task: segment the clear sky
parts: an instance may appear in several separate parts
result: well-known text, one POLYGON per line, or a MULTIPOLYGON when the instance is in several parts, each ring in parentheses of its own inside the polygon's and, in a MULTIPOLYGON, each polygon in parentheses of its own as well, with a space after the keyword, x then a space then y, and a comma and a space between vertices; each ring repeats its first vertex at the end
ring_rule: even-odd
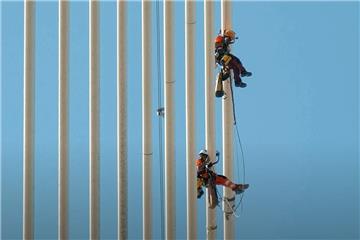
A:
MULTIPOLYGON (((239 128, 245 151, 247 178, 250 188, 245 196, 241 217, 236 220, 236 237, 243 239, 359 238, 359 2, 301 2, 233 2, 233 27, 240 37, 232 49, 254 76, 246 80, 248 88, 234 90, 239 128)), ((57 85, 58 18, 56 1, 42 2, 36 4, 36 70, 35 203, 35 237, 46 239, 57 238, 57 85)), ((23 2, 1 1, 1 226, 3 239, 21 238, 22 226, 22 153, 23 65, 23 2)), ((69 229, 70 237, 80 239, 88 238, 88 21, 88 2, 70 2, 70 159, 70 222, 69 229)), ((101 43, 101 237, 111 239, 116 237, 116 2, 102 2, 100 15, 101 43)), ((129 238, 141 238, 141 196, 141 2, 131 2, 128 6, 128 68, 129 214, 129 238)), ((186 238, 185 144, 184 2, 174 3, 175 68, 176 182, 176 237, 186 238)), ((199 150, 205 145, 204 104, 203 2, 197 2, 196 19, 196 143, 199 150)), ((153 203, 153 237, 160 238, 159 160, 156 107, 158 94, 156 64, 155 2, 153 8, 153 104, 154 116, 153 203)), ((205 201, 203 197, 198 203, 198 238, 205 238, 205 201)), ((221 150, 221 100, 216 98, 216 148, 221 150)), ((215 33, 220 29, 220 3, 215 3, 215 33)), ((218 237, 222 236, 221 210, 218 209, 218 237)), ((215 169, 220 173, 222 168, 220 163, 215 169)), ((240 179, 235 170, 235 182, 240 179)))

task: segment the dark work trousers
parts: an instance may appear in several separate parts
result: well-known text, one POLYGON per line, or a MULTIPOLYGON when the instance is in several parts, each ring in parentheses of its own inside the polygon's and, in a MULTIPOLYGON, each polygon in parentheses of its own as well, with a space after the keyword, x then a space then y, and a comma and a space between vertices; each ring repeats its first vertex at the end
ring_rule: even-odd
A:
POLYGON ((242 82, 241 77, 241 73, 246 72, 246 70, 242 64, 240 60, 240 59, 235 56, 231 54, 227 54, 231 57, 231 59, 229 63, 229 68, 233 70, 235 83, 238 84, 241 82, 242 82))

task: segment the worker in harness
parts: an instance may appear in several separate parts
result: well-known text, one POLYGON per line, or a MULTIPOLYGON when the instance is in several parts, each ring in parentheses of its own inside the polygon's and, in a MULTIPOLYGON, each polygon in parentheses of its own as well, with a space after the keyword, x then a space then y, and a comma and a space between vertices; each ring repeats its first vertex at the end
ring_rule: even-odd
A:
POLYGON ((212 166, 213 166, 219 162, 219 157, 220 153, 218 151, 216 154, 217 159, 215 162, 211 162, 207 150, 204 149, 199 152, 199 159, 196 160, 197 172, 197 198, 201 198, 204 193, 201 186, 209 187, 210 184, 221 185, 232 189, 237 194, 239 194, 249 187, 249 184, 236 184, 231 181, 225 176, 216 174, 213 170, 211 170, 212 166))
POLYGON ((220 33, 215 39, 215 59, 216 63, 223 67, 222 68, 221 74, 218 75, 218 77, 223 79, 220 80, 226 80, 229 76, 230 72, 229 69, 233 70, 235 83, 235 86, 243 88, 248 85, 242 81, 241 77, 249 77, 253 74, 247 71, 238 57, 230 53, 230 44, 233 44, 237 38, 235 36, 235 32, 232 30, 225 30, 223 34, 220 33))

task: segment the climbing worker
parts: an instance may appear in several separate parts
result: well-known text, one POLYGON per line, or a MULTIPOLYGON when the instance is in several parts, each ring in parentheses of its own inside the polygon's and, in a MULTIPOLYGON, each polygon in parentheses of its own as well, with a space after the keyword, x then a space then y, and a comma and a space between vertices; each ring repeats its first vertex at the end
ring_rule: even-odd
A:
MULTIPOLYGON (((234 30, 225 30, 223 35, 220 33, 215 39, 215 57, 216 63, 223 67, 224 72, 229 72, 228 69, 232 69, 234 73, 235 82, 235 86, 244 88, 248 85, 242 81, 241 77, 249 77, 253 74, 247 71, 238 57, 230 53, 230 47, 229 45, 234 43, 236 38, 234 30)), ((224 78, 221 80, 225 80, 230 76, 227 74, 219 74, 219 76, 224 78)))
POLYGON ((211 163, 207 150, 203 149, 199 153, 200 158, 196 160, 197 172, 197 197, 200 198, 204 193, 202 186, 208 187, 210 184, 221 185, 232 189, 237 194, 239 194, 249 187, 249 184, 236 184, 231 181, 225 176, 216 174, 213 170, 211 170, 212 166, 219 162, 219 157, 220 153, 216 152, 217 161, 211 163))

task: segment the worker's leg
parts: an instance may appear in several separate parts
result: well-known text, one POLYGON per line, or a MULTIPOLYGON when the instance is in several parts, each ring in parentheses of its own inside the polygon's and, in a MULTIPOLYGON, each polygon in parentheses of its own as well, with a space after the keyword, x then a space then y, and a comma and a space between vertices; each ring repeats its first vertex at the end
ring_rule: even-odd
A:
POLYGON ((231 54, 232 60, 233 58, 233 63, 238 69, 239 72, 242 77, 248 77, 252 75, 252 73, 247 71, 243 65, 239 58, 234 55, 231 54))
POLYGON ((237 186, 236 184, 235 184, 226 177, 222 175, 217 175, 214 182, 216 183, 214 184, 220 185, 231 188, 233 190, 235 190, 237 186))
POLYGON ((203 189, 202 188, 203 180, 200 178, 198 178, 197 181, 197 198, 201 198, 201 197, 204 193, 203 189))
POLYGON ((222 175, 217 175, 215 179, 215 184, 219 185, 223 185, 223 186, 231 188, 232 190, 237 192, 240 193, 242 192, 249 187, 249 184, 236 184, 231 181, 226 177, 222 175))
POLYGON ((234 80, 236 88, 237 87, 242 87, 242 88, 246 87, 246 83, 242 82, 242 80, 240 76, 240 69, 235 60, 233 59, 232 58, 229 64, 229 67, 233 70, 234 76, 234 80))
POLYGON ((203 180, 201 178, 197 178, 197 189, 201 188, 203 183, 203 180))

